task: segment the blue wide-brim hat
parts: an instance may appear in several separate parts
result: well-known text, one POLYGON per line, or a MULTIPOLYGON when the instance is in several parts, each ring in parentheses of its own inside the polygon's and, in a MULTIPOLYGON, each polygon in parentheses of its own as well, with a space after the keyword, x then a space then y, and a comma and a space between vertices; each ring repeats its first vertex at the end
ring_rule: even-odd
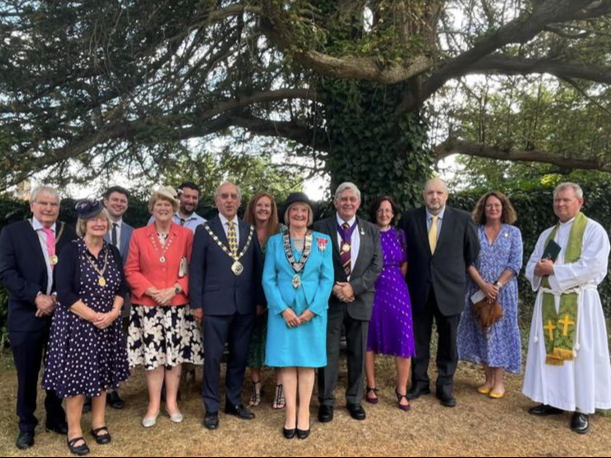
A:
POLYGON ((92 218, 100 214, 104 209, 104 207, 101 201, 94 199, 82 199, 76 202, 75 208, 78 218, 84 220, 92 218))

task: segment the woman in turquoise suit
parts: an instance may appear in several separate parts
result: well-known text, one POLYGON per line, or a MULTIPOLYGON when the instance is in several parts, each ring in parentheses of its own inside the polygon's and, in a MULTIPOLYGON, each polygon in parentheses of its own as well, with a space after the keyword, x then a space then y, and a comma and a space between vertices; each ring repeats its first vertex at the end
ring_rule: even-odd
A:
POLYGON ((326 336, 328 300, 332 290, 334 278, 331 240, 327 235, 307 230, 313 221, 312 205, 304 193, 294 193, 288 196, 284 218, 289 229, 268 239, 263 278, 263 285, 268 304, 268 332, 266 346, 266 365, 281 368, 286 402, 286 413, 283 433, 287 440, 296 436, 304 440, 310 434, 309 411, 315 376, 315 369, 326 366, 326 336))

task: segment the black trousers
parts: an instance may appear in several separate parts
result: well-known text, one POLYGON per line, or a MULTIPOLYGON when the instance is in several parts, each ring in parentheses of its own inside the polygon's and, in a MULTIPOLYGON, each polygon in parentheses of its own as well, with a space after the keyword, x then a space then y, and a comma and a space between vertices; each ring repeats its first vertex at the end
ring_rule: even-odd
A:
POLYGON ((335 402, 334 391, 337 385, 340 348, 342 325, 346 330, 348 378, 345 396, 348 404, 360 403, 364 393, 364 366, 369 325, 369 321, 356 320, 351 317, 347 310, 348 304, 343 303, 339 304, 334 303, 329 306, 328 313, 327 338, 327 366, 318 370, 318 395, 320 405, 334 406, 335 402))
POLYGON ((416 355, 412 360, 412 387, 423 388, 430 386, 428 372, 430 357, 430 348, 433 320, 435 320, 439 339, 436 362, 438 373, 436 384, 437 391, 451 394, 453 389, 453 378, 458 364, 457 339, 457 332, 460 315, 444 316, 439 309, 432 287, 429 292, 427 303, 423 310, 413 310, 413 319, 416 355))
POLYGON ((228 343, 229 354, 225 381, 226 389, 226 405, 234 406, 242 404, 241 396, 251 337, 255 319, 255 315, 241 315, 237 313, 227 316, 214 316, 204 315, 203 325, 204 347, 204 375, 202 387, 202 392, 206 413, 213 413, 219 411, 220 405, 221 364, 226 343, 228 343))
MULTIPOLYGON (((19 431, 33 433, 38 423, 35 413, 37 405, 37 396, 39 385, 39 375, 49 335, 47 330, 32 332, 9 332, 9 336, 18 378, 17 409, 17 414, 19 418, 19 431)), ((54 425, 66 423, 65 413, 62 407, 62 399, 56 396, 55 391, 47 390, 44 403, 46 412, 46 422, 54 425)))

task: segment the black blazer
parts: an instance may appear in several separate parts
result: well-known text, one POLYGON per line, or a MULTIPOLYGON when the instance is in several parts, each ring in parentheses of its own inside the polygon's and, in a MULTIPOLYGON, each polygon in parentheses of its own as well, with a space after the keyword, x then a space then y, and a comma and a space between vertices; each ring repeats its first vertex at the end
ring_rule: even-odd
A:
MULTIPOLYGON (((36 309, 35 300, 38 292, 46 292, 48 279, 47 268, 38 236, 29 221, 19 221, 5 227, 0 235, 0 280, 9 293, 9 304, 8 327, 11 332, 31 332, 40 331, 49 326, 51 321, 51 315, 39 318, 35 317, 36 309)), ((78 237, 73 228, 64 224, 62 233, 56 243, 56 252, 60 258, 63 247, 78 237)), ((61 223, 57 222, 57 229, 59 233, 61 223)), ((54 292, 56 283, 54 280, 53 287, 54 292)))
MULTIPOLYGON (((256 305, 263 305, 262 275, 263 257, 255 230, 248 249, 240 261, 244 268, 242 274, 237 276, 232 272, 231 267, 234 261, 222 249, 210 235, 204 226, 200 224, 195 233, 190 267, 189 286, 190 305, 194 309, 203 308, 204 315, 221 316, 232 315, 236 312, 240 314, 256 314, 256 305)), ((222 243, 228 248, 228 242, 221 221, 218 216, 211 219, 207 224, 222 243)), ((239 238, 239 244, 238 253, 241 253, 248 239, 251 226, 238 218, 239 238)))
MULTIPOLYGON (((350 277, 350 282, 355 294, 355 301, 348 304, 347 310, 352 319, 370 321, 375 289, 375 283, 382 270, 383 264, 383 259, 380 242, 380 233, 378 227, 357 217, 358 228, 360 235, 360 244, 358 256, 350 277)), ((337 218, 335 214, 333 216, 315 223, 313 230, 329 235, 332 241, 335 282, 346 282, 347 278, 341 262, 340 248, 338 243, 337 218)), ((337 305, 342 302, 331 294, 329 302, 330 306, 337 305)))
POLYGON ((446 206, 439 237, 434 256, 430 250, 426 218, 426 208, 423 207, 406 212, 401 221, 401 226, 405 232, 407 239, 408 265, 407 280, 412 306, 416 311, 423 310, 427 303, 429 291, 433 288, 438 305, 444 316, 458 315, 464 309, 465 300, 467 268, 476 262, 480 248, 476 227, 468 213, 463 211, 446 206))

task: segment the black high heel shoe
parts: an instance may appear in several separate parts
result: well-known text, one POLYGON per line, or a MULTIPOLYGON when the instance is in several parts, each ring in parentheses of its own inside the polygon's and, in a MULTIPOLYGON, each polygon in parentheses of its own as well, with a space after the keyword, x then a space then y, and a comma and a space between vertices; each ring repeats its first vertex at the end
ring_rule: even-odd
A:
POLYGON ((283 434, 286 439, 291 439, 295 437, 297 431, 300 431, 295 428, 291 429, 283 428, 283 434))
POLYGON ((307 439, 310 434, 310 429, 304 430, 297 428, 296 430, 296 434, 298 438, 298 439, 303 440, 307 439))

